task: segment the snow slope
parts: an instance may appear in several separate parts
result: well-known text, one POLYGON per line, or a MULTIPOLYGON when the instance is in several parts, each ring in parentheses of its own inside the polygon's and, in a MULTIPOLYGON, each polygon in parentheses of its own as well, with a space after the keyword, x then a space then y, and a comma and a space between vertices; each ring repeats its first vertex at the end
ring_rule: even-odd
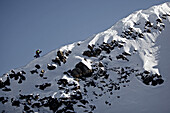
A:
POLYGON ((97 34, 84 41, 77 42, 52 51, 46 55, 32 61, 25 66, 18 69, 14 69, 7 73, 1 78, 0 85, 0 110, 3 112, 26 112, 71 112, 75 113, 86 112, 92 112, 101 113, 106 112, 111 113, 115 112, 122 113, 129 112, 136 113, 149 113, 153 112, 160 113, 165 113, 170 112, 169 105, 170 99, 167 98, 170 94, 170 78, 168 74, 170 65, 169 58, 170 54, 168 51, 170 38, 169 40, 170 16, 170 2, 155 6, 145 10, 136 11, 127 17, 122 19, 106 31, 97 34))

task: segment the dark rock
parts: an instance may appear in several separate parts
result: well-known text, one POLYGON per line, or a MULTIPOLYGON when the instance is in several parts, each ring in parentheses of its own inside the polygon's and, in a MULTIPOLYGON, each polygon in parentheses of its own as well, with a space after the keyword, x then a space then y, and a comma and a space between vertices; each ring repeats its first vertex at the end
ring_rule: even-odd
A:
POLYGON ((0 82, 0 88, 6 87, 5 86, 5 85, 3 81, 1 79, 0 82))
POLYGON ((82 95, 81 92, 77 91, 76 93, 71 95, 71 99, 75 99, 78 100, 82 99, 82 95))
POLYGON ((1 90, 7 92, 10 91, 11 91, 11 89, 6 87, 1 90))
POLYGON ((59 50, 57 53, 58 58, 59 56, 60 61, 63 61, 61 62, 66 63, 66 57, 65 57, 63 52, 59 50))
POLYGON ((32 73, 30 74, 36 74, 34 73, 38 74, 38 73, 37 69, 29 71, 32 73))
POLYGON ((69 56, 70 53, 71 55, 71 51, 69 50, 70 51, 66 51, 65 54, 67 56, 69 56))
POLYGON ((26 78, 23 74, 22 76, 21 74, 20 79, 25 80, 26 80, 26 78))
POLYGON ((22 74, 26 74, 26 72, 22 70, 22 72, 21 70, 22 74))
POLYGON ((57 84, 61 85, 62 83, 65 87, 68 83, 67 79, 59 79, 57 84))
POLYGON ((38 69, 40 69, 41 68, 39 64, 37 64, 34 66, 38 69))
POLYGON ((157 81, 156 80, 152 80, 152 85, 155 86, 157 85, 157 81))
POLYGON ((34 103, 34 105, 33 103, 31 107, 33 108, 37 107, 35 108, 40 108, 41 107, 40 103, 34 103))
POLYGON ((44 90, 46 88, 51 86, 51 83, 44 83, 46 84, 39 85, 35 85, 35 87, 37 87, 42 90, 44 90))
POLYGON ((151 21, 150 23, 148 20, 145 24, 145 26, 152 27, 151 21))
POLYGON ((160 23, 162 23, 162 20, 160 19, 155 20, 160 23))
POLYGON ((85 77, 90 77, 92 74, 92 70, 87 67, 84 63, 80 62, 78 64, 77 63, 75 67, 80 69, 82 72, 82 76, 85 77))
POLYGON ((121 53, 126 56, 130 56, 132 55, 126 52, 121 53))
POLYGON ((130 61, 123 55, 119 55, 115 57, 118 59, 120 59, 130 61))
POLYGON ((138 35, 140 38, 144 38, 144 37, 143 33, 139 33, 138 35))
POLYGON ((20 101, 18 100, 13 100, 12 102, 12 106, 15 106, 20 107, 20 101))
POLYGON ((83 54, 85 56, 92 57, 92 52, 88 50, 86 51, 84 51, 83 54))
POLYGON ((146 70, 142 73, 146 74, 150 74, 150 72, 146 70))
POLYGON ((52 70, 56 69, 57 66, 54 64, 47 64, 47 68, 50 70, 52 70))
POLYGON ((156 79, 157 84, 159 84, 159 85, 163 83, 165 81, 161 78, 157 78, 159 79, 156 79))
POLYGON ((151 30, 150 29, 146 29, 145 31, 144 29, 144 32, 151 33, 151 30))
POLYGON ((61 63, 59 58, 57 57, 54 59, 52 59, 53 62, 59 64, 57 65, 61 66, 61 63))
POLYGON ((6 97, 0 97, 0 103, 1 101, 3 105, 4 104, 7 102, 8 102, 8 97, 4 98, 6 97))
POLYGON ((80 102, 85 105, 89 103, 87 100, 83 99, 81 99, 80 102))
POLYGON ((71 72, 71 76, 76 77, 74 78, 78 78, 82 77, 82 72, 80 68, 74 68, 71 72))
POLYGON ((92 46, 90 45, 88 45, 88 47, 92 52, 94 48, 93 44, 92 46))
POLYGON ((87 106, 81 105, 77 105, 77 107, 87 108, 85 107, 87 106))
POLYGON ((8 76, 6 80, 4 83, 5 86, 10 86, 10 80, 8 76))
POLYGON ((22 83, 22 79, 19 79, 18 83, 21 84, 22 83))
POLYGON ((145 76, 143 79, 143 83, 147 84, 145 85, 150 85, 150 82, 152 82, 153 78, 152 76, 145 76))
POLYGON ((93 54, 94 54, 95 57, 99 56, 101 54, 102 50, 100 48, 96 48, 98 49, 95 49, 93 54))
POLYGON ((25 103, 24 108, 25 111, 31 110, 30 109, 25 103))

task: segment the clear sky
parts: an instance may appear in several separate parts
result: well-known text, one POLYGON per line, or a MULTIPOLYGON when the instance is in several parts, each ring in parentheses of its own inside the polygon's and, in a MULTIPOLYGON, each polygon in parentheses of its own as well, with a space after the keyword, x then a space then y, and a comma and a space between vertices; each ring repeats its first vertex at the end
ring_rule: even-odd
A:
POLYGON ((33 57, 37 48, 43 50, 42 55, 60 47, 77 41, 84 40, 91 36, 107 29, 113 25, 119 20, 127 16, 135 11, 142 9, 146 9, 154 5, 157 5, 166 2, 170 1, 170 0, 0 0, 0 75, 4 74, 11 69, 20 67, 25 65, 34 59, 33 57))

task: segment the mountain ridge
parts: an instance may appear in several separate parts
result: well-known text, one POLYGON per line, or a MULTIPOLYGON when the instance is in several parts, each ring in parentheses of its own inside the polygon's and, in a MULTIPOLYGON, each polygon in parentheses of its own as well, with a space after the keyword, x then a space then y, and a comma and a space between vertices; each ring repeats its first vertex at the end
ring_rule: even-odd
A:
POLYGON ((100 106, 100 98, 108 106, 112 106, 112 101, 110 101, 111 96, 118 98, 121 96, 113 96, 123 87, 128 87, 134 75, 140 81, 141 81, 146 85, 151 85, 156 86, 164 83, 164 82, 158 68, 155 67, 158 65, 159 46, 155 45, 156 40, 166 27, 170 21, 170 13, 169 2, 161 5, 151 7, 147 10, 141 10, 136 12, 121 20, 109 29, 83 41, 76 42, 62 47, 53 51, 42 57, 36 59, 32 61, 24 67, 13 70, 2 77, 0 84, 2 90, 0 94, 4 95, 0 97, 0 106, 2 109, 9 107, 8 111, 16 110, 26 112, 90 112, 94 112, 100 106), (10 96, 6 96, 7 93, 10 96))

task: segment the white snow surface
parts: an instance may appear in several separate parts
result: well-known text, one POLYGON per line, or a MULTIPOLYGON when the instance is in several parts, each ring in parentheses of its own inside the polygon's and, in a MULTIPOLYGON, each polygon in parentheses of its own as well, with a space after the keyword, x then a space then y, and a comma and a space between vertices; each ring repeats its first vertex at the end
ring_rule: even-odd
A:
MULTIPOLYGON (((89 110, 91 105, 95 105, 97 107, 91 112, 98 113, 144 113, 166 113, 170 112, 170 101, 169 97, 170 93, 170 75, 169 77, 170 69, 170 54, 169 49, 170 36, 170 2, 168 2, 163 4, 152 7, 146 10, 140 10, 133 13, 119 21, 114 25, 110 28, 89 38, 85 41, 81 41, 70 44, 50 52, 46 55, 36 59, 32 61, 25 66, 14 70, 16 73, 23 70, 27 73, 25 74, 26 80, 21 83, 23 84, 18 84, 18 81, 11 79, 11 84, 7 87, 12 90, 8 92, 5 92, 0 89, 0 97, 7 97, 10 99, 19 99, 19 94, 26 95, 39 95, 39 98, 47 97, 52 96, 52 98, 70 98, 70 95, 74 94, 73 86, 68 87, 66 88, 70 91, 67 93, 59 88, 64 86, 58 85, 57 82, 60 79, 67 79, 69 84, 74 84, 81 87, 77 91, 84 93, 83 89, 85 81, 76 79, 63 73, 73 69, 77 63, 81 62, 86 65, 89 69, 93 69, 92 65, 96 65, 100 62, 107 65, 109 77, 104 83, 100 82, 105 79, 101 78, 95 81, 99 86, 103 87, 103 91, 96 87, 86 87, 87 91, 87 95, 82 97, 87 100, 89 105, 84 109, 77 107, 81 103, 79 102, 74 105, 74 112, 79 113, 85 112, 86 109, 89 110), (113 95, 105 89, 104 85, 111 83, 110 80, 117 81, 116 77, 120 75, 115 72, 111 70, 117 67, 127 67, 127 65, 131 69, 139 70, 140 73, 146 70, 153 74, 162 75, 165 81, 163 84, 155 86, 148 86, 142 83, 141 79, 137 77, 133 74, 129 76, 130 83, 120 84, 120 90, 112 90, 113 95), (87 46, 89 45, 93 46, 94 44, 96 48, 104 42, 109 43, 114 40, 119 42, 124 46, 121 48, 116 48, 108 54, 104 51, 101 52, 100 56, 94 57, 89 57, 82 55, 84 51, 88 50, 87 46), (54 64, 51 60, 55 58, 59 50, 64 52, 71 51, 71 52, 66 58, 66 63, 61 62, 61 66, 54 64), (122 38, 122 32, 130 31, 131 28, 134 33, 143 33, 143 38, 138 37, 137 35, 136 39, 128 39, 128 35, 126 38, 122 38), (130 61, 121 60, 117 60, 116 56, 117 56, 124 52, 128 53, 132 56, 126 56, 130 61), (35 85, 40 85, 45 83, 51 83, 51 86, 46 88, 43 90, 38 89, 35 85), (39 74, 31 74, 30 71, 36 69, 34 65, 38 64, 42 67, 37 70, 39 74), (47 64, 51 64, 57 68, 53 70, 47 70, 47 64), (43 68, 45 70, 44 75, 45 79, 39 76, 43 68), (147 21, 151 22, 152 27, 144 26, 147 21), (101 56, 107 56, 102 60, 98 60, 101 56), (147 29, 150 29, 152 33, 144 32, 147 29), (166 16, 166 19, 162 19, 162 15, 166 15, 165 14, 169 16, 166 16), (156 19, 160 19, 164 22, 157 22, 156 19), (94 91, 98 96, 99 97, 94 96, 94 91), (107 59, 111 58, 112 60, 107 59), (100 93, 102 96, 100 97, 100 93)), ((16 113, 23 112, 24 107, 21 103, 20 107, 12 106, 11 104, 11 100, 10 100, 4 104, 0 103, 0 111, 3 111, 11 113, 15 110, 16 113)), ((53 112, 47 107, 42 107, 40 108, 33 108, 34 112, 46 113, 47 112, 53 112)), ((4 82, 7 78, 7 76, 12 73, 9 72, 0 78, 4 82)), ((92 78, 88 77, 86 81, 92 81, 92 78)), ((106 71, 106 66, 99 68, 106 71)))

